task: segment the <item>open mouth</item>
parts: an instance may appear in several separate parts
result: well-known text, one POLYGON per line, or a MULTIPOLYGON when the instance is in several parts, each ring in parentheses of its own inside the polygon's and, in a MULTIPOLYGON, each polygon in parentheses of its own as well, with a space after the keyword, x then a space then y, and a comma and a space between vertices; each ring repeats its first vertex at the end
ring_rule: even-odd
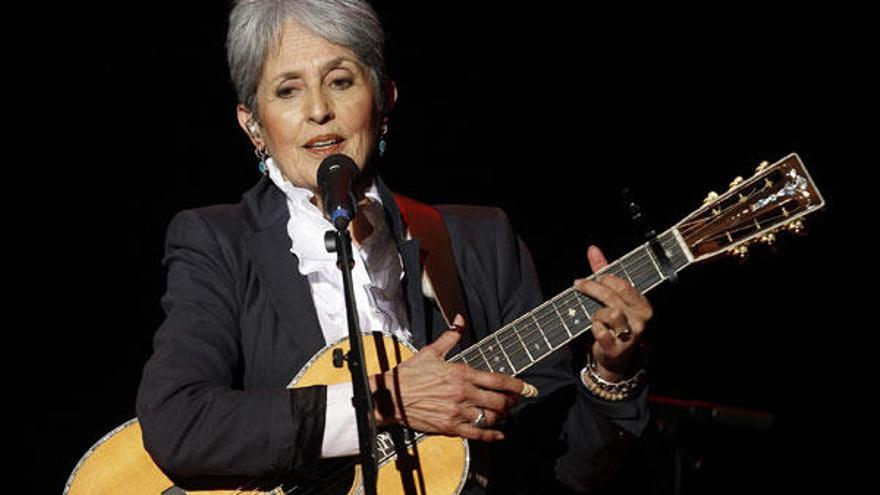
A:
POLYGON ((304 148, 312 152, 324 154, 337 150, 344 141, 343 137, 336 135, 323 135, 313 138, 303 145, 304 148))

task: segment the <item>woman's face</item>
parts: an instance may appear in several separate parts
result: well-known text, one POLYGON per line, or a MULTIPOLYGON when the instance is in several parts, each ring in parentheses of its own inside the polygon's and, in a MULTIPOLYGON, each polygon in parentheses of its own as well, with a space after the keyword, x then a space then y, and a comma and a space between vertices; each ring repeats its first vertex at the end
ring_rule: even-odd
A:
MULTIPOLYGON (((317 168, 325 157, 336 152, 350 156, 361 169, 373 150, 376 134, 376 117, 374 113, 374 92, 368 70, 350 49, 332 43, 311 33, 295 22, 290 21, 285 24, 277 50, 269 49, 257 90, 259 136, 252 139, 255 145, 264 144, 286 178, 295 185, 317 192, 316 177, 317 168)), ((247 120, 252 116, 242 104, 238 106, 238 120, 247 133, 247 120)))

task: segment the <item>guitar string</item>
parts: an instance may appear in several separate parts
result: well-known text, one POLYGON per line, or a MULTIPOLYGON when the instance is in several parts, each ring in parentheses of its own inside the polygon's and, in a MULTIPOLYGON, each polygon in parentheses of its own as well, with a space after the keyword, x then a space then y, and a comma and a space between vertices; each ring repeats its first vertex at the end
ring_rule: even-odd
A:
MULTIPOLYGON (((709 237, 696 242, 694 244, 715 241, 726 238, 726 234, 719 234, 714 237, 709 237)), ((766 218, 763 223, 766 224, 771 223, 775 223, 788 217, 783 214, 772 217, 766 218)), ((742 231, 747 231, 755 228, 755 225, 744 225, 743 227, 731 229, 727 232, 734 233, 738 233, 742 231)), ((756 230, 755 235, 768 231, 771 228, 763 228, 760 230, 756 230)))
MULTIPOLYGON (((558 313, 573 307, 574 302, 582 304, 580 292, 569 289, 551 300, 553 308, 546 307, 542 314, 538 309, 517 324, 508 326, 495 333, 497 345, 490 340, 474 347, 462 353, 462 360, 471 365, 482 357, 490 370, 501 369, 491 363, 501 363, 501 356, 512 367, 511 375, 524 368, 523 364, 531 365, 547 353, 541 351, 546 348, 553 350, 557 349, 579 334, 579 329, 575 329, 574 335, 565 329, 564 320, 558 313), (546 324, 547 320, 563 322, 556 325, 546 324), (563 341, 557 344, 551 343, 558 341, 561 333, 563 341), (539 353, 538 357, 531 355, 535 350, 539 353), (522 363, 524 357, 528 363, 522 363)), ((639 285, 642 280, 635 274, 635 284, 639 285)), ((586 300, 592 302, 591 298, 586 300)))
MULTIPOLYGON (((692 233, 682 234, 691 239, 690 244, 694 245, 724 238, 728 232, 737 232, 741 230, 747 230, 756 226, 753 224, 747 224, 743 222, 741 227, 736 227, 727 229, 722 233, 715 234, 715 236, 700 237, 692 233)), ((767 219, 765 218, 762 223, 767 224, 792 215, 791 211, 780 215, 774 216, 767 219)), ((790 202, 795 200, 788 199, 774 207, 776 208, 783 208, 790 202)), ((758 217, 753 217, 752 220, 756 221, 758 217)), ((698 227, 695 231, 702 231, 698 227)))
MULTIPOLYGON (((592 321, 590 318, 585 319, 586 324, 582 328, 577 327, 578 323, 570 322, 571 326, 566 326, 564 321, 561 317, 548 313, 538 317, 518 328, 512 329, 521 337, 511 337, 505 341, 518 341, 515 348, 501 346, 499 350, 494 349, 483 351, 483 356, 487 362, 487 371, 504 371, 500 368, 492 367, 492 362, 498 363, 503 355, 512 368, 510 374, 515 375, 557 349, 568 343, 587 329, 592 321)), ((560 305, 564 309, 573 303, 581 305, 585 296, 574 290, 569 290, 565 297, 557 299, 560 305)), ((474 359, 465 356, 463 361, 473 366, 474 359)), ((475 367, 482 368, 478 363, 475 367)))
MULTIPOLYGON (((536 325, 535 321, 540 320, 545 320, 549 317, 553 317, 552 312, 546 312, 539 317, 535 317, 534 313, 539 312, 543 306, 547 306, 551 302, 554 306, 554 312, 558 312, 557 303, 561 304, 564 308, 573 301, 583 297, 578 295, 580 293, 575 294, 574 297, 568 297, 575 293, 569 289, 531 312, 532 314, 527 314, 522 318, 515 320, 513 324, 508 326, 508 329, 512 328, 514 332, 507 332, 510 333, 516 332, 519 336, 514 335, 504 339, 505 344, 514 341, 515 347, 515 352, 508 353, 504 352, 505 347, 509 351, 510 347, 506 347, 502 343, 500 351, 508 357, 507 362, 512 365, 514 371, 518 372, 517 368, 522 368, 522 366, 517 367, 508 356, 520 354, 525 350, 523 344, 517 345, 517 341, 530 340, 530 337, 534 337, 537 333, 541 331, 540 327, 536 325), (521 322, 521 327, 516 329, 517 322, 521 322), (528 318, 528 323, 522 324, 528 318)), ((464 361, 470 363, 473 359, 469 361, 468 350, 472 356, 476 354, 472 349, 476 347, 484 346, 489 339, 484 339, 481 343, 462 353, 464 361)), ((633 272, 636 274, 631 276, 636 286, 638 286, 646 280, 640 276, 644 270, 640 270, 640 272, 633 272)), ((550 345, 549 349, 554 350, 565 344, 573 337, 566 330, 564 341, 555 346, 550 345)), ((545 332, 548 336, 565 327, 560 325, 546 327, 552 332, 545 332)), ((494 362, 498 362, 500 356, 499 351, 494 351, 489 350, 489 354, 494 362)), ((619 263, 616 262, 608 267, 612 269, 606 269, 596 274, 598 275, 610 271, 613 273, 613 268, 619 263)), ((539 360, 531 358, 530 352, 526 351, 530 365, 539 360)), ((642 260, 649 255, 641 255, 635 260, 642 260)), ((495 333, 495 335, 504 332, 505 328, 495 333)), ((646 269, 650 270, 651 266, 645 264, 646 269)), ((487 347, 495 347, 492 343, 487 347)), ((501 342, 501 339, 496 339, 497 342, 501 342)), ((542 334, 542 339, 546 338, 542 334)), ((491 364, 488 369, 492 369, 491 364)), ((483 355, 487 354, 484 350, 483 355)), ((653 278, 647 279, 653 281, 653 278)), ((546 352, 540 356, 546 355, 546 352)), ((592 302, 592 299, 587 300, 592 302)), ((622 268, 625 270, 625 266, 622 268)))
MULTIPOLYGON (((686 231, 688 236, 694 232, 687 230, 693 227, 698 229, 708 225, 706 220, 714 221, 728 213, 732 209, 738 207, 741 203, 749 201, 755 195, 766 189, 766 184, 762 187, 757 189, 752 189, 744 199, 735 198, 731 195, 724 200, 736 200, 728 206, 721 209, 718 214, 708 219, 702 218, 697 218, 689 222, 682 222, 679 226, 680 232, 684 235, 686 231)), ((717 201, 709 204, 713 206, 722 206, 720 201, 717 201)), ((706 211, 711 211, 711 208, 707 208, 706 211)), ((757 184, 752 184, 753 186, 757 184)))
MULTIPOLYGON (((528 362, 525 366, 521 366, 513 375, 518 375, 521 371, 542 359, 566 344, 574 337, 578 336, 587 331, 592 325, 592 320, 588 319, 582 328, 570 327, 566 327, 561 318, 557 324, 546 325, 544 333, 548 335, 555 333, 563 335, 563 340, 559 345, 545 347, 546 351, 535 357, 527 356, 528 362), (571 332, 570 328, 574 328, 574 332, 571 332)), ((572 291, 569 293, 574 297, 568 298, 567 302, 585 297, 578 292, 572 291)), ((539 327, 535 326, 533 334, 543 331, 539 327)), ((533 322, 529 325, 536 325, 533 322)))
MULTIPOLYGON (((718 221, 729 214, 731 210, 740 207, 742 203, 751 201, 753 196, 758 194, 767 188, 766 184, 765 186, 754 190, 743 200, 739 200, 728 207, 722 209, 719 214, 707 219, 695 219, 694 221, 686 223, 680 225, 680 232, 687 238, 697 237, 697 233, 708 228, 718 221)), ((696 240, 690 244, 697 244, 696 240)), ((788 202, 792 198, 787 198, 788 202)))
MULTIPOLYGON (((458 355, 452 359, 459 357, 468 364, 474 360, 469 361, 467 354, 475 355, 474 349, 480 348, 485 356, 486 351, 481 348, 499 347, 489 342, 493 336, 501 349, 497 351, 489 351, 491 356, 495 361, 503 355, 507 357, 506 361, 515 369, 510 371, 519 372, 504 349, 510 350, 511 346, 504 345, 513 343, 514 355, 523 353, 519 349, 525 349, 523 341, 535 336, 542 330, 535 322, 535 313, 543 310, 547 306, 554 303, 554 308, 558 313, 558 308, 555 307, 556 303, 562 301, 563 307, 572 302, 573 298, 564 299, 575 292, 569 289, 515 320, 510 324, 492 334, 458 355), (503 334, 506 330, 509 335, 498 338, 498 334, 503 334), (521 324, 521 328, 516 328, 517 324, 521 324), (532 320, 525 323, 526 320, 532 320)), ((654 281, 653 276, 649 275, 648 278, 644 278, 644 272, 657 273, 652 257, 648 254, 647 249, 643 249, 641 253, 631 261, 633 265, 641 260, 650 259, 651 263, 644 263, 637 267, 639 271, 634 271, 635 275, 629 275, 635 287, 648 281, 654 281)), ((592 276, 592 278, 608 272, 612 272, 620 264, 628 258, 625 256, 592 276)), ((526 355, 529 361, 528 365, 532 364, 548 353, 544 353, 537 359, 532 358, 530 352, 526 350, 526 355)), ((565 341, 554 347, 552 345, 548 347, 551 351, 557 349, 568 342, 573 337, 566 337, 565 341)), ((563 328, 562 324, 547 327, 551 330, 558 330, 563 328)), ((544 319, 553 314, 548 312, 540 316, 544 319)), ((588 302, 598 303, 591 298, 587 297, 588 302)), ((587 296, 580 296, 578 291, 574 298, 585 297, 587 296)), ((677 243, 672 238, 667 244, 677 243)), ((663 281, 661 276, 657 281, 663 281)), ((493 369, 488 362, 489 369, 493 369)))
MULTIPOLYGON (((469 351, 473 354, 474 349, 481 347, 486 347, 487 342, 491 348, 493 346, 489 341, 493 339, 504 349, 504 345, 513 341, 515 345, 517 340, 521 340, 522 333, 518 339, 516 334, 505 337, 503 341, 498 338, 498 335, 505 331, 515 327, 518 323, 521 324, 527 319, 535 315, 534 313, 541 311, 551 304, 554 304, 569 293, 569 291, 565 291, 529 312, 518 318, 500 330, 495 332, 452 359, 460 357, 467 362, 468 360, 466 355, 469 351)), ((594 274, 591 278, 601 275, 610 271, 617 267, 618 262, 616 262, 594 274)), ((637 260, 642 260, 651 256, 643 251, 643 253, 639 253, 637 260)), ((653 267, 653 258, 651 257, 652 264, 644 264, 646 271, 653 267)), ((528 328, 529 325, 523 325, 523 328, 528 328)))

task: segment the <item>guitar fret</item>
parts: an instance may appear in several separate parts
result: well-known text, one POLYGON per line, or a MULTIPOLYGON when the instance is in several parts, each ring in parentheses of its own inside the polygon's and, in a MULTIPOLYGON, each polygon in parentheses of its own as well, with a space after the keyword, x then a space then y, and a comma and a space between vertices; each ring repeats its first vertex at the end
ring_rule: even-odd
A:
POLYGON ((569 339, 573 337, 573 335, 571 331, 566 323, 564 318, 562 314, 559 310, 554 299, 551 299, 551 303, 562 324, 563 327, 568 335, 569 339))
POLYGON ((623 272, 624 276, 625 279, 629 281, 630 285, 636 286, 632 278, 629 273, 626 269, 625 265, 623 262, 625 258, 621 258, 617 263, 620 267, 623 272))
POLYGON ((539 333, 543 338, 547 345, 548 349, 552 349, 552 346, 542 326, 537 318, 535 316, 533 311, 531 315, 534 322, 536 326, 537 333, 539 333))
POLYGON ((663 275, 658 263, 655 259, 655 256, 651 249, 646 249, 649 258, 653 265, 657 273, 663 278, 663 275))
MULTIPOLYGON (((515 367, 512 362, 503 347, 498 340, 496 333, 492 336, 496 343, 497 347, 500 351, 504 357, 510 369, 512 374, 518 373, 516 365, 515 367)), ((498 369, 503 370, 503 367, 498 369)), ((506 372, 505 370, 501 372, 506 372)), ((496 358, 497 360, 497 355, 496 358)))
POLYGON ((478 347, 472 347, 462 352, 462 357, 466 365, 479 370, 488 371, 490 368, 488 363, 483 356, 478 347))
POLYGON ((620 272, 620 268, 617 262, 613 262, 615 263, 610 264, 603 270, 603 274, 608 273, 616 276, 622 278, 629 278, 620 272))
POLYGON ((520 333, 514 324, 509 325, 513 330, 513 332, 518 339, 520 343, 525 350, 529 357, 530 361, 534 362, 536 361, 532 355, 526 343, 524 342, 520 333))
POLYGON ((556 308, 555 303, 551 300, 542 310, 542 315, 538 318, 539 324, 543 330, 543 334, 548 344, 550 350, 554 350, 568 342, 571 338, 571 334, 567 330, 566 325, 556 308))
POLYGON ((537 321, 531 312, 527 315, 530 316, 532 321, 525 323, 524 327, 520 329, 520 335, 527 347, 533 361, 537 361, 549 351, 549 346, 537 321))
POLYGON ((488 363, 491 371, 510 374, 516 373, 516 368, 513 367, 498 344, 496 336, 492 335, 490 339, 487 339, 479 344, 481 352, 488 363), (504 360, 500 359, 504 355, 504 360))
POLYGON ((477 350, 478 350, 480 355, 485 363, 488 371, 495 371, 492 367, 491 363, 489 361, 480 346, 476 346, 477 350))
POLYGON ((562 315, 572 339, 576 337, 588 329, 591 321, 590 317, 581 302, 580 294, 577 290, 572 288, 565 292, 565 296, 560 311, 562 315))
POLYGON ((497 340, 504 351, 510 362, 512 367, 519 370, 529 366, 534 362, 528 354, 528 352, 523 345, 518 335, 515 335, 515 329, 512 324, 499 331, 497 340), (509 334, 514 333, 514 335, 509 334))
POLYGON ((584 305, 582 300, 580 296, 579 295, 577 296, 579 305, 584 312, 591 321, 592 319, 592 313, 589 312, 584 305))
POLYGON ((622 259, 624 266, 629 262, 629 273, 636 274, 633 278, 633 286, 642 291, 653 285, 663 277, 656 271, 655 266, 651 257, 650 248, 646 245, 631 255, 622 259))

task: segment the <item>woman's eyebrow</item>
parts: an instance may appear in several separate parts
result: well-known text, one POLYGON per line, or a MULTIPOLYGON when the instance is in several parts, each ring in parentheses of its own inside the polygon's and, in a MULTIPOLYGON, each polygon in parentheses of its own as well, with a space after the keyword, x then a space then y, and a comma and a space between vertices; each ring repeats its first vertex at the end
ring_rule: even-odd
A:
MULTIPOLYGON (((350 62, 359 67, 359 65, 357 61, 345 56, 339 56, 323 64, 320 69, 322 77, 334 69, 339 67, 346 62, 350 62)), ((301 71, 285 71, 276 76, 275 81, 279 80, 298 79, 302 77, 301 71)))

